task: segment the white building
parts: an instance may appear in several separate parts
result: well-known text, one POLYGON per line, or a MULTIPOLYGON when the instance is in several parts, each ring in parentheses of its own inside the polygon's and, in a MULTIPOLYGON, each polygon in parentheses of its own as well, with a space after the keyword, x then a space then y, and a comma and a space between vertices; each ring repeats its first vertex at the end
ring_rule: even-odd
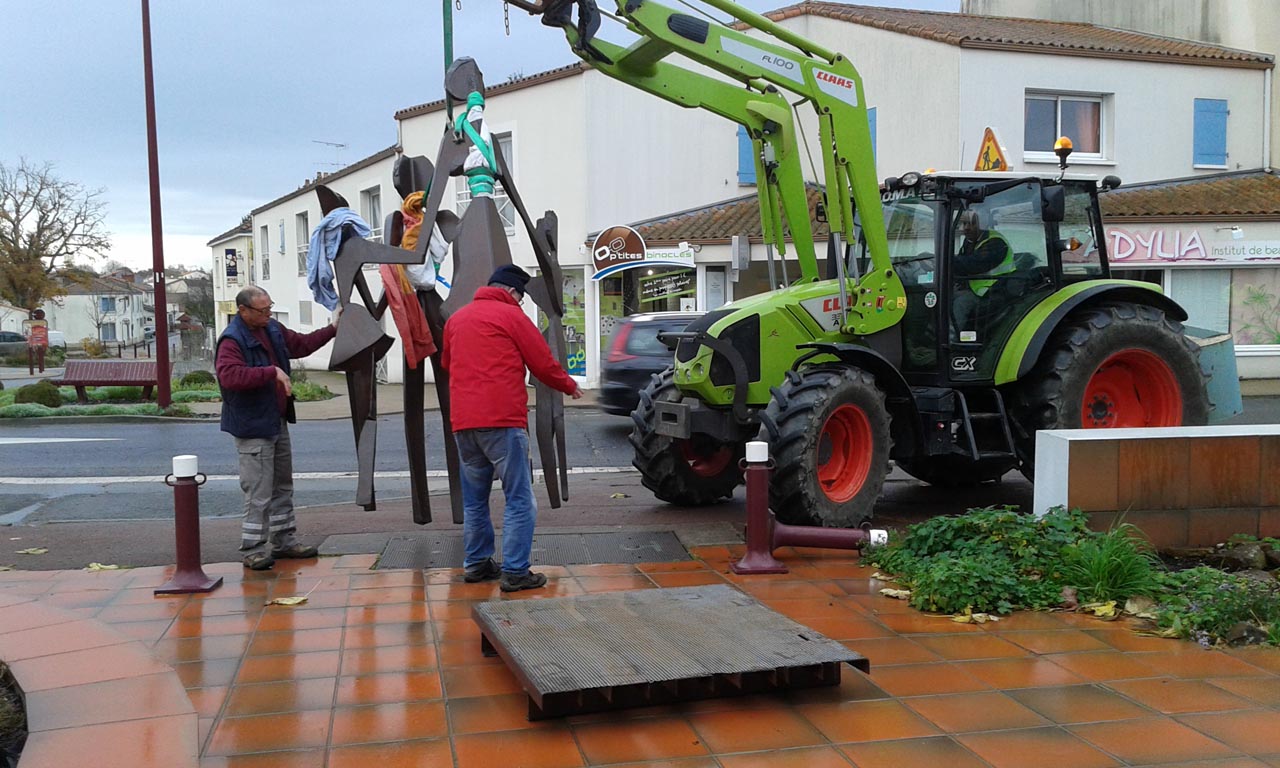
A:
MULTIPOLYGON (((861 73, 876 152, 877 178, 913 170, 974 167, 985 129, 994 129, 1011 169, 1046 174, 1056 169, 1051 143, 1064 132, 1074 139, 1073 171, 1118 175, 1130 182, 1204 175, 1265 166, 1270 138, 1267 106, 1273 57, 1206 44, 1079 24, 806 2, 772 14, 782 25, 829 48, 846 53, 861 73)), ((754 168, 737 126, 705 112, 679 108, 577 64, 486 89, 486 119, 501 142, 531 216, 552 208, 559 216, 560 261, 565 270, 569 347, 584 354, 573 372, 593 387, 610 328, 621 315, 654 307, 640 301, 640 270, 595 280, 588 238, 608 226, 665 219, 754 193, 754 168)), ((694 269, 693 304, 704 310, 767 288, 759 236, 740 238, 735 260, 730 237, 700 238, 698 232, 666 229, 650 246, 689 243, 694 269)), ((300 221, 314 227, 319 208, 307 187, 254 211, 253 229, 258 251, 287 260, 298 246, 300 221)), ((396 113, 403 152, 434 158, 446 121, 445 104, 440 100, 396 113)), ((385 211, 399 200, 390 185, 391 149, 324 180, 356 204, 362 190, 377 188, 385 211)), ((302 319, 309 293, 296 274, 274 270, 268 288, 287 322, 310 328, 302 319)), ((531 270, 536 264, 525 232, 513 219, 509 232, 514 261, 531 270)), ((455 204, 467 202, 466 184, 457 178, 450 193, 455 204)), ((802 111, 802 123, 812 146, 817 142, 816 122, 802 111)), ((393 350, 388 375, 395 381, 399 354, 393 350)), ((606 24, 601 36, 616 35, 616 26, 606 24)))
POLYGON ((220 334, 231 317, 236 314, 234 299, 237 292, 253 281, 250 276, 253 260, 252 219, 247 215, 239 225, 211 239, 206 245, 211 248, 213 269, 212 276, 215 307, 215 331, 220 334))
POLYGON ((27 310, 25 310, 0 301, 0 331, 8 331, 24 333, 23 322, 28 316, 27 310))
POLYGON ((47 301, 42 305, 50 330, 62 331, 69 345, 86 338, 107 342, 131 343, 143 340, 146 318, 143 305, 150 302, 150 294, 140 286, 112 278, 93 276, 83 282, 67 282, 64 286, 67 294, 47 301))

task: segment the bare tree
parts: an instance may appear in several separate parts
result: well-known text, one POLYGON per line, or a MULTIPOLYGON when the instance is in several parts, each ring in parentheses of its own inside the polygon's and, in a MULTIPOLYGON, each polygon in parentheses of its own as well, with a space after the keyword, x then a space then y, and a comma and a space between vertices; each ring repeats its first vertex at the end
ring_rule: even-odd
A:
POLYGON ((80 184, 56 178, 51 164, 33 165, 23 158, 16 169, 0 165, 0 298, 30 312, 46 300, 66 293, 58 278, 67 276, 67 268, 75 256, 94 258, 106 253, 110 247, 109 233, 105 229, 105 203, 101 200, 104 190, 87 191, 80 184))
POLYGON ((102 334, 102 327, 114 319, 115 311, 114 306, 116 298, 102 295, 89 295, 91 300, 86 309, 86 314, 96 329, 98 341, 103 341, 102 334))

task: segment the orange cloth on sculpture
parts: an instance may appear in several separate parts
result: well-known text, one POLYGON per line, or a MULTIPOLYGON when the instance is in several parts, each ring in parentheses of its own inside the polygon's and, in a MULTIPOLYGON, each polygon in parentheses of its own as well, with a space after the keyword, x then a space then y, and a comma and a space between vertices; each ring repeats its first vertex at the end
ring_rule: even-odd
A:
POLYGON ((422 209, 424 198, 424 192, 415 192, 403 201, 402 210, 404 229, 401 243, 401 247, 407 250, 412 250, 416 248, 422 220, 422 209))
MULTIPOLYGON (((411 369, 416 369, 421 361, 436 353, 437 348, 414 290, 407 278, 404 265, 396 264, 382 264, 379 269, 390 311, 401 337, 406 362, 411 369)), ((416 199, 419 212, 422 204, 422 192, 412 194, 405 202, 403 209, 405 216, 406 231, 400 247, 412 251, 416 244, 418 227, 421 221, 420 215, 411 218, 410 204, 416 199), (413 238, 409 238, 409 221, 413 222, 413 238)))

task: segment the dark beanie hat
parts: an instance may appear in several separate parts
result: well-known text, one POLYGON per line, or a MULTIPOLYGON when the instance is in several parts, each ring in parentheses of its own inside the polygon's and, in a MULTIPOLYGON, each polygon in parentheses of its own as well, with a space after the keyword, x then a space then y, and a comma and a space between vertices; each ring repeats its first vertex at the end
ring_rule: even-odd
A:
POLYGON ((514 288, 522 293, 525 293, 527 284, 531 278, 529 274, 519 267, 513 264, 508 264, 499 267, 494 271, 489 279, 488 284, 498 284, 514 288))

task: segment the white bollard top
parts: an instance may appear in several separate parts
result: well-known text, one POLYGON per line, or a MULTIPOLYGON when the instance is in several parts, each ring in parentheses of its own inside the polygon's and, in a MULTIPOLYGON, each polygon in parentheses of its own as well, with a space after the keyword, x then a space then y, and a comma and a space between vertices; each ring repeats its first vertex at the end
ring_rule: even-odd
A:
POLYGON ((180 455, 172 457, 172 474, 176 477, 195 477, 198 472, 198 455, 180 455))
POLYGON ((746 460, 750 463, 766 463, 769 459, 769 444, 764 441, 749 441, 746 445, 746 460))
POLYGON ((887 530, 881 529, 873 529, 869 531, 869 543, 873 545, 887 545, 889 538, 887 530))

